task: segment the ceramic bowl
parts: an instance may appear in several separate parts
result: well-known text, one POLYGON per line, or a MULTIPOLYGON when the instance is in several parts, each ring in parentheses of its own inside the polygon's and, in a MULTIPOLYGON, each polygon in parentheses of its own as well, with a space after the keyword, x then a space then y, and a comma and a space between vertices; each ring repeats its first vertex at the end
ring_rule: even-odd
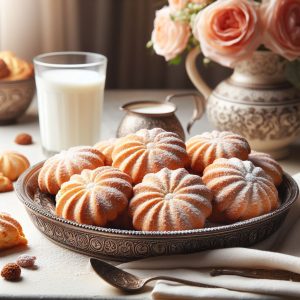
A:
POLYGON ((50 240, 66 248, 91 256, 113 260, 124 261, 153 256, 190 253, 204 250, 229 247, 247 247, 265 239, 277 230, 284 220, 290 208, 298 196, 298 186, 291 176, 284 174, 283 181, 278 190, 281 202, 281 206, 273 212, 248 220, 228 225, 222 225, 212 226, 201 229, 166 232, 148 232, 105 228, 88 225, 84 225, 58 217, 54 213, 55 206, 54 197, 41 193, 38 187, 37 178, 43 163, 43 161, 25 171, 18 181, 16 187, 16 191, 19 198, 23 203, 34 225, 50 240))
POLYGON ((35 92, 35 82, 34 77, 27 79, 23 80, 9 81, 0 81, 0 125, 5 125, 15 123, 17 119, 23 115, 31 103, 35 92))

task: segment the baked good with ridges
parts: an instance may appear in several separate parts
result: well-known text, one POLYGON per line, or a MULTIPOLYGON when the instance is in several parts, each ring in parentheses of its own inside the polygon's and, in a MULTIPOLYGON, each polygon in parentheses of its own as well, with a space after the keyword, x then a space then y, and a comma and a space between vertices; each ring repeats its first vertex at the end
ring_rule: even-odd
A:
POLYGON ((275 186, 279 186, 281 184, 283 175, 283 171, 281 166, 280 165, 276 160, 272 158, 272 156, 266 153, 251 151, 251 152, 248 159, 252 162, 255 166, 260 167, 272 178, 275 185, 275 186))
POLYGON ((29 168, 30 164, 27 158, 23 155, 15 151, 5 151, 1 153, 0 154, 0 173, 1 173, 6 177, 13 181, 17 180, 20 175, 28 168, 29 168))
POLYGON ((33 64, 19 58, 13 53, 10 51, 3 51, 1 52, 0 53, 0 59, 5 63, 4 67, 8 69, 9 72, 6 71, 6 76, 2 75, 0 78, 0 80, 10 81, 23 80, 31 78, 33 78, 34 74, 33 64))
POLYGON ((27 244, 27 240, 24 235, 23 230, 19 222, 12 217, 8 214, 0 212, 0 250, 1 250, 21 245, 25 245, 27 244))
POLYGON ((131 178, 126 174, 115 168, 109 166, 105 166, 92 170, 83 170, 81 174, 73 175, 68 182, 63 183, 60 190, 56 196, 56 214, 61 217, 78 223, 99 226, 104 226, 110 221, 114 220, 125 211, 128 205, 128 201, 132 195, 132 191, 131 178))
POLYGON ((117 140, 116 138, 112 138, 110 139, 101 141, 94 145, 94 149, 95 148, 104 154, 105 158, 106 158, 105 163, 105 165, 110 166, 112 165, 112 153, 115 147, 115 145, 117 140))
POLYGON ((155 173, 166 167, 173 170, 185 167, 188 163, 188 157, 184 143, 176 133, 168 132, 160 128, 155 128, 150 130, 146 129, 142 129, 136 132, 118 140, 113 151, 112 156, 113 161, 112 166, 118 168, 132 177, 134 184, 141 182, 144 176, 149 173, 155 173))
POLYGON ((204 132, 203 134, 194 136, 187 141, 186 146, 187 151, 190 161, 192 171, 201 174, 207 166, 213 163, 215 159, 222 158, 231 158, 235 157, 244 160, 248 159, 248 156, 251 150, 249 145, 246 139, 239 135, 228 131, 219 131, 215 130, 211 132, 204 132))
POLYGON ((164 231, 187 230, 201 228, 204 226, 207 217, 211 214, 212 208, 211 202, 212 200, 212 193, 203 183, 199 176, 189 174, 186 170, 182 168, 175 170, 165 168, 156 173, 147 174, 144 178, 142 182, 134 187, 134 195, 129 204, 129 211, 133 221, 133 225, 136 230, 151 231, 164 231))
POLYGON ((51 194, 56 195, 62 184, 70 179, 71 176, 75 174, 79 174, 85 169, 95 169, 105 165, 105 156, 98 150, 92 147, 86 146, 80 146, 76 147, 73 147, 67 150, 65 150, 51 157, 47 160, 45 162, 39 173, 38 179, 38 183, 39 187, 42 192, 51 194))
POLYGON ((205 184, 214 193, 212 220, 220 222, 230 223, 250 219, 270 212, 279 207, 280 204, 277 190, 271 177, 265 173, 263 169, 256 167, 251 161, 243 161, 237 158, 226 159, 221 158, 216 160, 204 170, 202 179, 205 184))
POLYGON ((13 184, 11 180, 3 175, 4 174, 0 173, 0 193, 12 191, 13 189, 13 184))

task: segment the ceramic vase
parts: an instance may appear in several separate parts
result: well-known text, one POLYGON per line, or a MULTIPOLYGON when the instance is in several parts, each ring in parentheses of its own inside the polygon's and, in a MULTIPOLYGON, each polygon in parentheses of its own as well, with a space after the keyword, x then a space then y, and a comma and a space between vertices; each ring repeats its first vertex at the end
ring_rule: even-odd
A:
POLYGON ((275 158, 282 158, 287 156, 289 152, 288 146, 296 140, 300 132, 300 91, 293 87, 285 78, 285 72, 286 60, 271 52, 267 51, 256 51, 251 58, 240 62, 236 66, 232 75, 227 79, 223 81, 212 91, 203 80, 197 70, 195 64, 195 60, 201 50, 195 49, 189 53, 186 62, 186 68, 190 78, 198 90, 204 95, 207 114, 210 121, 216 129, 236 132, 247 138, 253 150, 265 152, 270 154, 275 158))

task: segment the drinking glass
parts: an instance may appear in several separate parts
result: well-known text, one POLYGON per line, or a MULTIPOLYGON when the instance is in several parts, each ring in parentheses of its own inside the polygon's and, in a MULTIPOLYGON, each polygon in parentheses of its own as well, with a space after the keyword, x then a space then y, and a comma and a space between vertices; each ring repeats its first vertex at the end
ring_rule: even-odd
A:
POLYGON ((49 156, 74 146, 83 145, 93 145, 100 139, 101 119, 106 74, 107 58, 100 54, 84 52, 54 52, 52 53, 42 54, 34 58, 34 64, 37 89, 39 119, 41 136, 42 147, 45 154, 49 156))

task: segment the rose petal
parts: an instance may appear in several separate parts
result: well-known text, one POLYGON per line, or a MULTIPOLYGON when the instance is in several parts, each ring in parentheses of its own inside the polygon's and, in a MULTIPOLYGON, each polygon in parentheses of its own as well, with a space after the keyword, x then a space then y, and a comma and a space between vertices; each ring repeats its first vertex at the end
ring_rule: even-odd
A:
POLYGON ((213 3, 203 10, 198 13, 194 21, 193 32, 195 38, 199 40, 203 54, 209 58, 223 65, 232 67, 239 61, 252 55, 261 42, 262 25, 258 17, 255 3, 245 0, 222 0, 213 3))
POLYGON ((297 59, 300 55, 300 0, 271 0, 269 1, 263 1, 260 10, 261 17, 265 28, 263 40, 264 40, 264 44, 267 48, 289 60, 297 59))
POLYGON ((173 21, 171 18, 171 12, 170 7, 165 7, 160 10, 156 12, 156 17, 154 21, 154 28, 152 34, 151 39, 153 43, 153 48, 156 53, 160 55, 164 56, 167 61, 173 59, 185 49, 187 45, 189 39, 190 33, 190 28, 188 23, 177 21, 173 21))

